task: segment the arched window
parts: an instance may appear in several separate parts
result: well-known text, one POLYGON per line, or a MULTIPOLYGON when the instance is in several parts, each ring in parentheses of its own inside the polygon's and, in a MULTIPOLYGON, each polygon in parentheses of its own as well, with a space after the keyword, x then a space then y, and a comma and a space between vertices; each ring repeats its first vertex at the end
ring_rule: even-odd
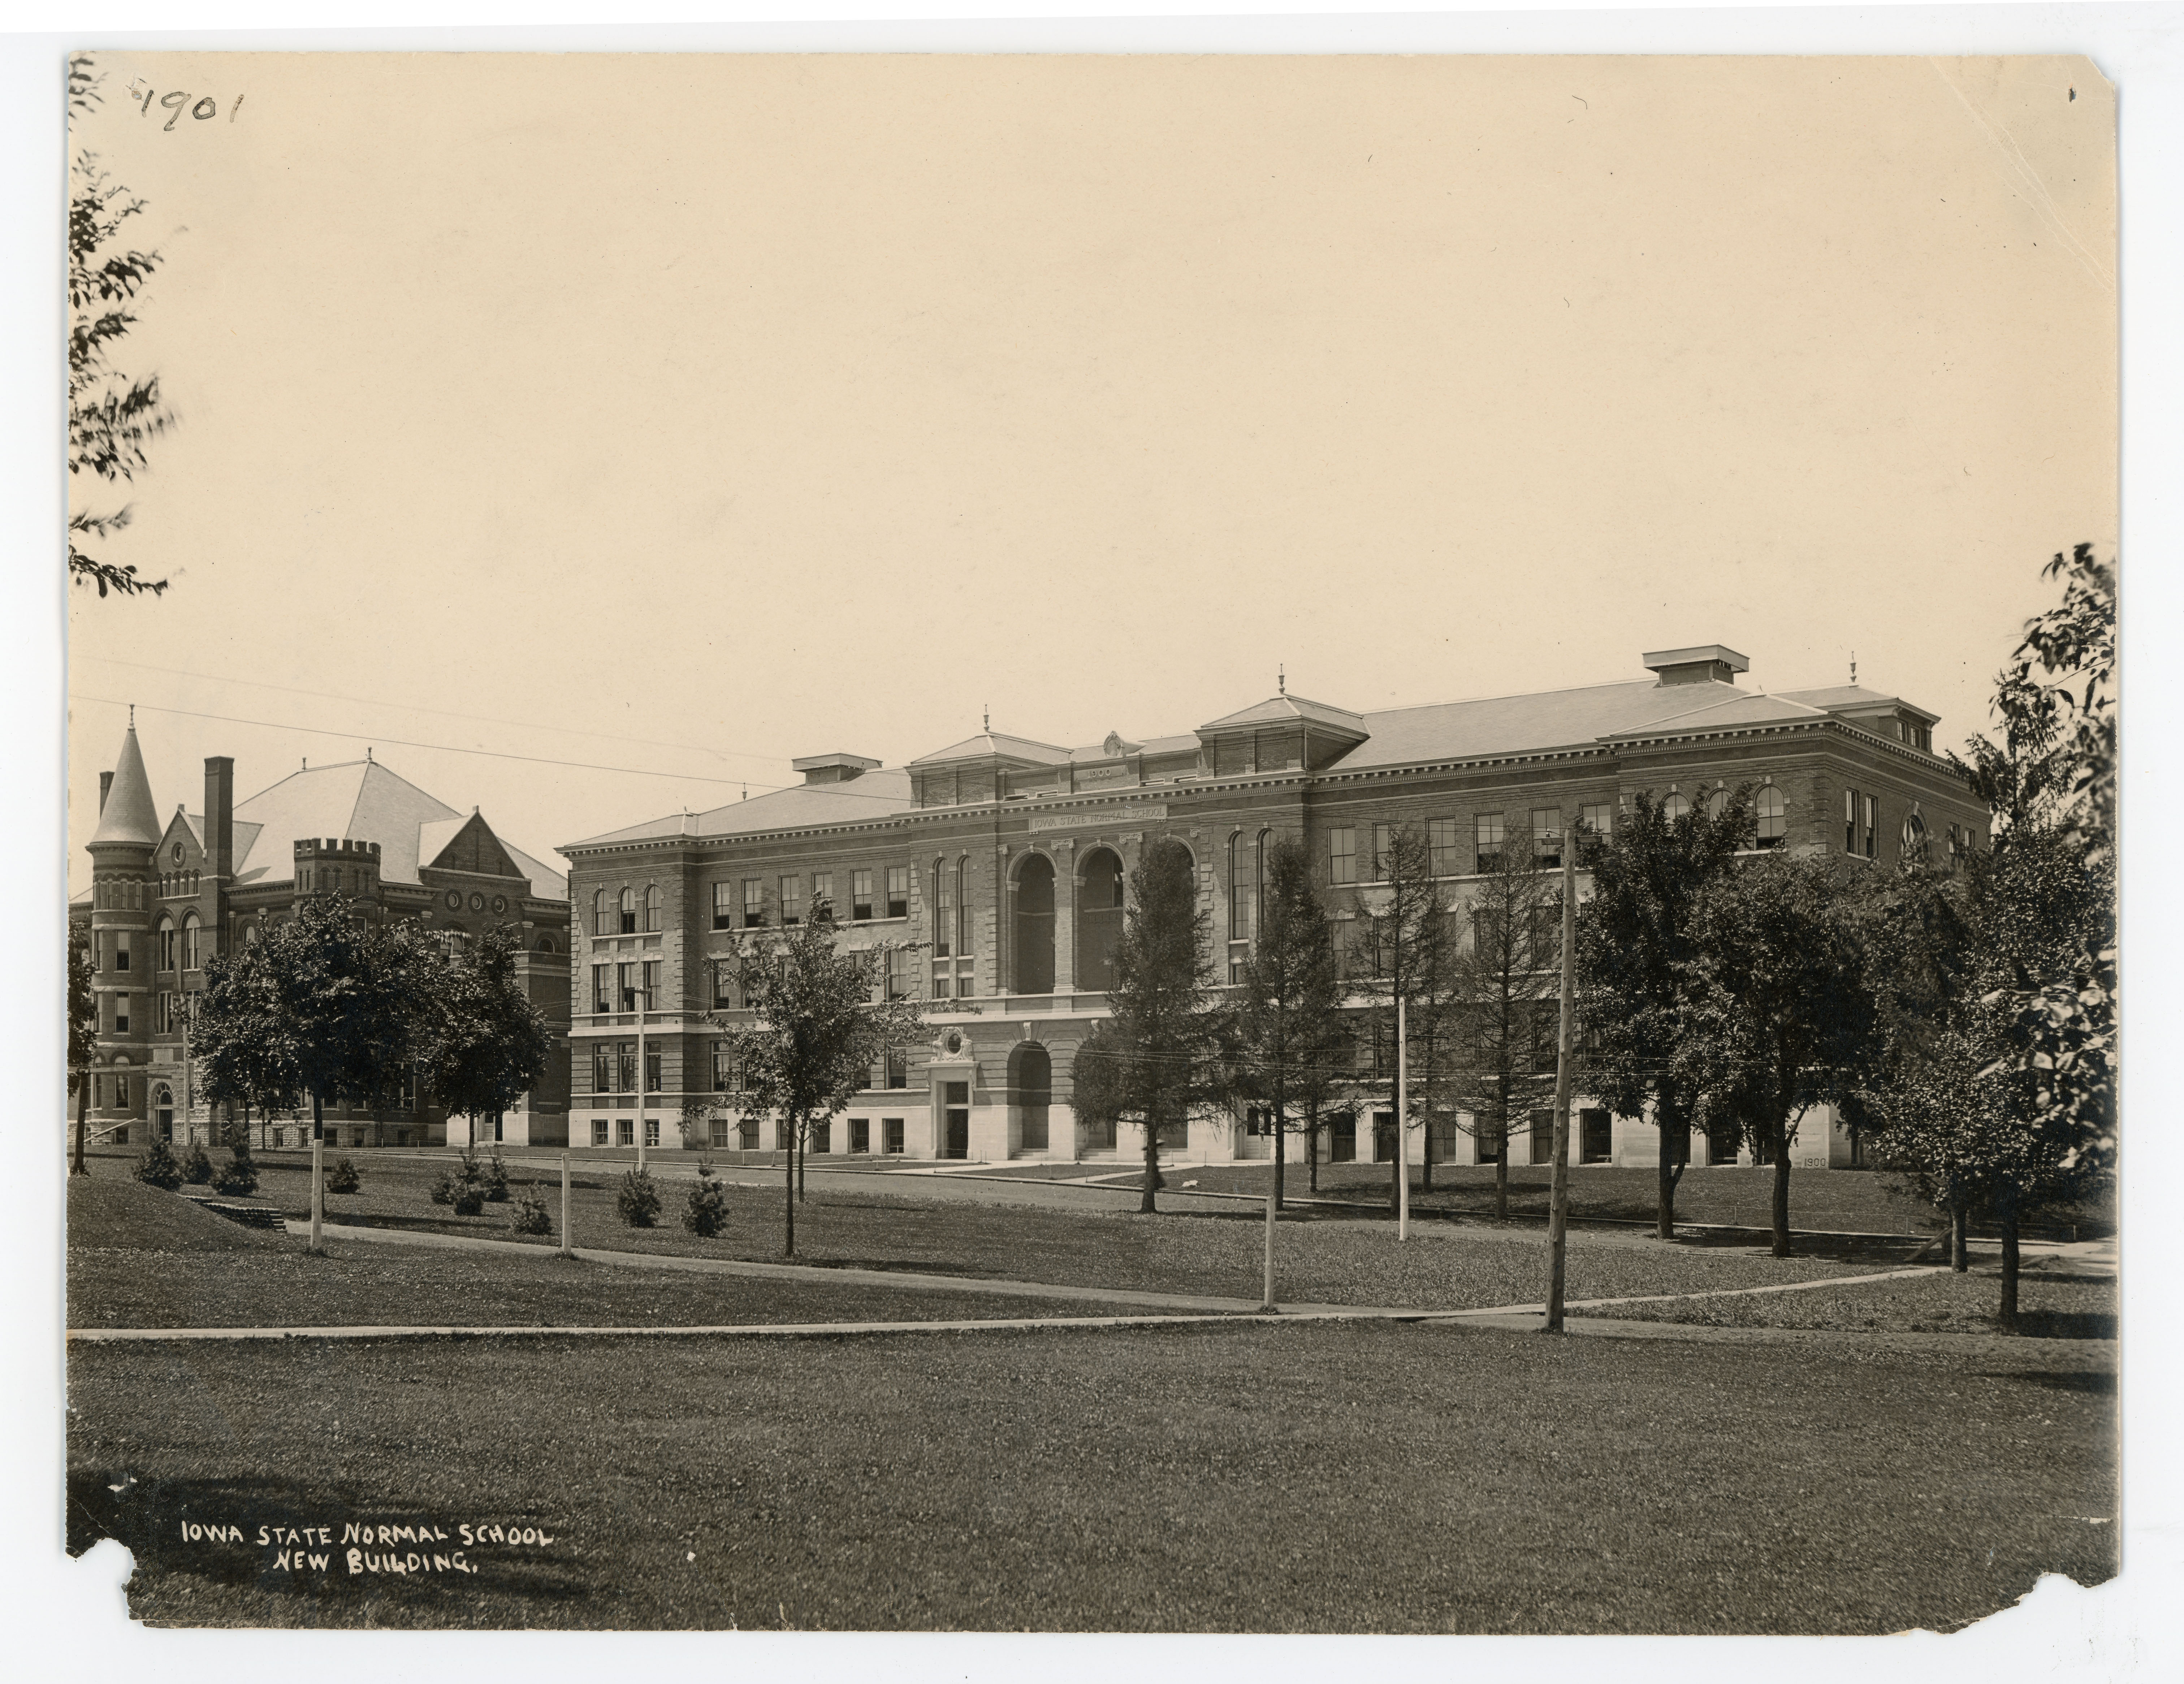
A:
MULTIPOLYGON (((1233 984, 1242 983, 1256 928, 1259 906, 1262 849, 1245 833, 1233 834, 1228 844, 1229 913, 1228 982, 1233 984)), ((1376 825, 1376 855, 1380 849, 1377 834, 1386 828, 1376 825)), ((1384 868, 1376 862, 1376 872, 1384 868)))
POLYGON ((201 925, 197 915, 193 912, 186 916, 183 925, 182 938, 183 963, 186 969, 193 970, 202 968, 203 956, 200 945, 201 925))
POLYGON ((593 932, 595 936, 603 936, 610 934, 605 893, 604 888, 596 889, 593 899, 593 932))
POLYGON ((645 890, 644 901, 645 919, 644 928, 647 933, 659 933, 661 928, 662 895, 657 885, 649 885, 645 890))
POLYGON ((1730 796, 1725 788, 1715 789, 1706 800, 1705 809, 1708 817, 1711 819, 1719 819, 1727 809, 1730 796))
POLYGON ((1786 834, 1786 803, 1780 789, 1770 784, 1763 787, 1758 794, 1756 810, 1756 840, 1761 849, 1778 848, 1782 845, 1786 834))
POLYGON ((1084 991, 1104 992, 1115 986, 1114 956, 1123 931, 1124 887, 1122 862, 1112 850, 1102 847, 1087 852, 1078 866, 1076 986, 1084 991))
POLYGON ((541 936, 538 944, 538 950, 541 954, 550 955, 556 951, 554 939, 550 934, 541 936))
POLYGON ((635 891, 626 885, 620 891, 618 898, 618 934, 635 934, 637 929, 635 891))
POLYGON ((1055 883, 1052 865, 1044 856, 1034 852, 1027 857, 1017 876, 1014 917, 1014 959, 1012 991, 1020 994, 1051 993, 1055 980, 1055 883))
POLYGON ((164 972, 172 972, 178 967, 178 934, 171 919, 163 915, 158 926, 157 940, 158 968, 164 972))
POLYGON ((163 1082, 155 1087, 153 1096, 154 1115, 155 1139, 170 1143, 174 1137, 174 1106, 171 1089, 163 1082))
POLYGON ((1689 802, 1680 793, 1671 793, 1663 804, 1661 811, 1665 821, 1674 823, 1686 818, 1691 810, 1689 802))

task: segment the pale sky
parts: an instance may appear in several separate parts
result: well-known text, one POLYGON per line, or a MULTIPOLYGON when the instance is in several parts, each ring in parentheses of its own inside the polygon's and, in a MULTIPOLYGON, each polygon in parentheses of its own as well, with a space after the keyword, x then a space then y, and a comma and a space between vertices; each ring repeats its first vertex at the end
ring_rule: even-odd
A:
POLYGON ((376 757, 530 850, 791 780, 789 757, 843 749, 899 765, 979 725, 1065 744, 1184 730, 1272 694, 1279 662, 1295 693, 1358 710, 1642 677, 1641 650, 1719 640, 1750 656, 1753 689, 1860 681, 1940 712, 1946 742, 1972 730, 2055 549, 2117 544, 2114 100, 2086 60, 305 57, 115 54, 85 140, 149 207, 132 231, 166 256, 118 363, 158 372, 181 421, 131 492, 136 524, 103 552, 174 581, 161 599, 73 599, 70 884, 132 699, 158 802, 200 806, 203 756, 233 755, 240 799, 310 761, 376 757), (217 107, 216 115, 140 114, 128 82, 217 107), (670 774, 589 771, 404 745, 404 741, 670 774))

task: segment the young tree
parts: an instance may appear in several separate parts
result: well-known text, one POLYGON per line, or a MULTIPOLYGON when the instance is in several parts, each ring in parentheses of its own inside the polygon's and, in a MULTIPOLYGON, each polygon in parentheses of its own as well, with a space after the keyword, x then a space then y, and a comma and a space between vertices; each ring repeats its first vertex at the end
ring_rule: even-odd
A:
POLYGON ((1561 940, 1561 889, 1559 872, 1542 868, 1535 851, 1513 845, 1503 851, 1495 870, 1483 874, 1470 905, 1471 940, 1457 956, 1457 984, 1462 1034, 1451 1084, 1456 1103, 1473 1118, 1470 1133, 1496 1146, 1496 1215, 1507 1217, 1510 1144, 1517 1124, 1552 1098, 1556 1081, 1555 1038, 1561 940))
POLYGON ((763 936, 744 937, 739 945, 740 995, 756 1014, 749 1025, 710 1019, 726 1037, 740 1073, 740 1114, 755 1118, 771 1114, 787 1129, 791 1148, 784 1158, 784 1256, 795 1255, 796 1168, 800 1150, 814 1124, 842 1112, 866 1085, 871 1068, 916 1035, 922 1023, 924 1007, 918 1001, 873 1000, 875 972, 885 975, 887 948, 838 951, 833 908, 825 900, 814 900, 802 924, 763 936))
POLYGON ((1115 954, 1115 986, 1107 995, 1112 1015, 1080 1047, 1073 1062, 1076 1109, 1089 1122, 1137 1122, 1145 1130, 1145 1172, 1140 1212, 1155 1212, 1162 1134, 1220 1108, 1227 1086, 1223 1054, 1227 1015, 1212 979, 1210 917, 1199 905, 1195 865, 1186 845, 1164 836, 1150 842, 1130 875, 1131 901, 1115 954))
MULTIPOLYGON (((130 307, 161 260, 159 253, 118 247, 122 226, 146 207, 109 179, 92 150, 79 146, 71 156, 69 217, 69 466, 71 477, 86 472, 109 484, 132 479, 136 471, 148 465, 147 446, 175 421, 159 392, 157 375, 134 380, 112 366, 109 351, 137 321, 130 307)), ((141 578, 135 567, 98 560, 81 549, 78 541, 105 537, 127 526, 131 513, 126 505, 107 513, 75 506, 70 514, 69 572, 74 583, 95 585, 100 595, 164 592, 168 582, 141 578)), ((71 121, 86 120, 103 99, 98 88, 103 78, 87 55, 75 54, 69 62, 68 83, 71 121)))
POLYGON ((1318 1124, 1350 1080, 1346 1072, 1355 1034, 1344 1015, 1342 990, 1329 923, 1313 878, 1312 856, 1301 840, 1288 837, 1274 844, 1265 862, 1259 931, 1244 974, 1242 998, 1233 1014, 1229 1064, 1235 1104, 1267 1119, 1274 1143, 1274 1193, 1278 1210, 1284 1200, 1285 1137, 1297 1132, 1315 1145, 1318 1124))
MULTIPOLYGON (((1375 1078, 1392 1088, 1399 1001, 1407 1046, 1405 1115, 1396 1119, 1399 1130, 1420 1116, 1431 1117, 1432 1106, 1443 1094, 1455 1051, 1454 1018, 1458 995, 1457 955, 1442 891, 1432 875, 1429 841, 1422 826, 1403 823, 1374 834, 1385 838, 1384 850, 1376 839, 1375 873, 1382 885, 1361 896, 1365 916, 1358 938, 1359 972, 1350 985, 1373 1000, 1361 1023, 1377 1053, 1375 1078)), ((1391 1211, 1400 1206, 1403 1151, 1391 1152, 1390 1193, 1391 1211)))
POLYGON ((1637 792, 1613 837, 1583 838, 1579 862, 1591 871, 1591 893, 1578 907, 1578 991, 1589 1087, 1616 1115, 1650 1118, 1658 1132, 1657 1235, 1673 1239, 1675 1191, 1687 1163, 1695 1101, 1680 1079, 1674 1060, 1685 1034, 1683 979, 1694 956, 1691 932, 1695 903, 1704 889, 1728 872, 1750 834, 1752 808, 1747 791, 1739 790, 1713 815, 1699 806, 1674 819, 1649 792, 1637 792))
POLYGON ((87 1174, 86 1158, 87 1135, 87 1111, 97 1040, 98 1014, 90 949, 70 934, 68 943, 68 1027, 67 1055, 70 1089, 77 1102, 72 1174, 87 1174))
POLYGON ((486 932, 469 949, 448 963, 430 996, 432 1009, 425 1034, 421 1067, 433 1092, 451 1114, 461 1114, 475 1121, 506 1109, 540 1080, 553 1050, 544 1014, 530 1001, 516 976, 515 957, 521 945, 519 934, 503 927, 486 932))
POLYGON ((301 1092, 310 1096, 314 1139, 323 1135, 323 1109, 326 1102, 369 1104, 401 1085, 407 1073, 428 1051, 446 963, 418 928, 407 923, 383 928, 369 921, 344 897, 326 895, 301 900, 292 917, 266 929, 261 940, 237 956, 212 959, 192 1050, 205 1099, 273 1108, 293 1106, 301 1092))
POLYGON ((1856 889, 1841 862, 1774 855, 1712 878, 1694 901, 1689 928, 1691 956, 1683 967, 1682 1036, 1670 1060, 1682 1092, 1696 1096, 1694 1119, 1705 1127, 1734 1127, 1775 1170, 1772 1204, 1773 1255, 1788 1256, 1791 1153, 1799 1115, 1814 1105, 1843 1099, 1868 1055, 1875 1007, 1865 985, 1856 889))

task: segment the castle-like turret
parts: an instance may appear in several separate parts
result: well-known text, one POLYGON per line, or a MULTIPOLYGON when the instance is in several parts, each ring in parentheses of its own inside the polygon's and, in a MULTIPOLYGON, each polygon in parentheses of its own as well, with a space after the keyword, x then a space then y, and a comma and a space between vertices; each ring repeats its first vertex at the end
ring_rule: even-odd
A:
POLYGON ((97 973, 94 987, 98 1018, 98 1050, 95 1056, 92 1112, 98 1122, 120 1122, 143 1114, 153 1004, 153 860, 161 836, 158 813, 132 720, 110 776, 103 779, 99 822, 87 846, 94 862, 91 937, 97 973))

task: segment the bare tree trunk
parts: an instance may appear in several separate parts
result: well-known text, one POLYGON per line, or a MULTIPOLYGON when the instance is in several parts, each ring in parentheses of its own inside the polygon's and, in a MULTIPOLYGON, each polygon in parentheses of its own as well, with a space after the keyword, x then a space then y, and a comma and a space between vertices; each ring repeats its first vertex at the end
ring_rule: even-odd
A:
POLYGON ((1658 1130, 1658 1144, 1657 1214, 1657 1237, 1663 1241, 1674 1239, 1675 1193, 1680 1175, 1672 1136, 1674 1131, 1668 1120, 1663 1120, 1658 1130))
POLYGON ((798 1132, 796 1119, 792 1119, 790 1138, 793 1149, 784 1156, 784 1257, 795 1256, 795 1214, 796 1196, 795 1160, 793 1145, 798 1132))
POLYGON ((86 1175, 87 1107, 91 1080, 88 1071, 79 1076, 77 1090, 77 1112, 71 1174, 86 1175))
POLYGON ((1952 1270, 1959 1274, 1968 1272, 1967 1208, 1961 1196, 1953 1201, 1950 1214, 1950 1227, 1948 1244, 1952 1270))
POLYGON ((1789 1129, 1778 1118, 1773 1130, 1774 1170, 1771 1213, 1773 1233, 1771 1255, 1778 1259, 1790 1257, 1789 1190, 1791 1165, 1789 1129))
POLYGON ((795 1171, 796 1198, 799 1203, 804 1202, 805 1188, 805 1129, 800 1126, 792 1138, 792 1149, 795 1171))
POLYGON ((1318 1192, 1318 1173, 1319 1163, 1318 1146, 1322 1124, 1316 1118, 1308 1123, 1306 1136, 1308 1175, 1308 1192, 1314 1195, 1318 1192))
POLYGON ((1161 1184, 1158 1165, 1159 1141, 1159 1124, 1149 1113, 1145 1121, 1145 1167, 1139 1213, 1156 1213, 1156 1192, 1161 1184))
POLYGON ((2005 1186, 1997 1204, 2002 1246, 2001 1291, 1998 1319, 2003 1332, 2014 1334, 2017 1331, 2020 1264, 2020 1261, 2018 1202, 2015 1188, 2005 1186))
POLYGON ((1274 1165, 1273 1185, 1276 1210, 1279 1212, 1283 1206, 1284 1188, 1286 1118, 1278 1107, 1274 1121, 1274 1165))
POLYGON ((1500 1134, 1496 1164, 1495 1201, 1496 1219, 1506 1219, 1508 1214, 1507 1196, 1508 1184, 1508 1160, 1511 1134, 1505 1118, 1500 1134))

